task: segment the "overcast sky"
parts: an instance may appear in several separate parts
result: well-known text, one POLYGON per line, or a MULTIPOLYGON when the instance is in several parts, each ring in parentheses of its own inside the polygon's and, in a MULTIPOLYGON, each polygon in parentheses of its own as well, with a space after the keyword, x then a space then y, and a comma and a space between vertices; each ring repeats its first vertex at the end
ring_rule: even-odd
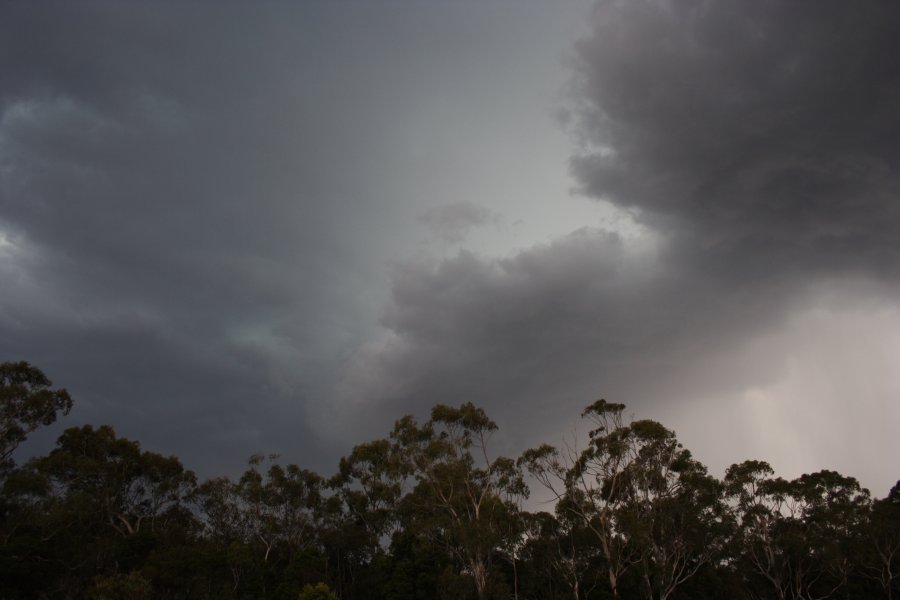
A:
POLYGON ((409 2, 256 3, 20 2, 0 6, 0 360, 29 360, 72 393, 77 407, 60 425, 35 437, 27 451, 46 452, 62 426, 108 423, 149 449, 177 456, 202 475, 235 474, 253 452, 278 452, 287 460, 328 473, 354 444, 386 435, 395 419, 409 412, 424 418, 432 404, 474 401, 500 423, 496 447, 510 455, 542 442, 559 443, 586 404, 600 397, 626 404, 635 416, 662 420, 715 473, 746 458, 767 459, 784 477, 828 467, 855 476, 882 497, 900 475, 900 9, 900 2, 649 1, 409 2))

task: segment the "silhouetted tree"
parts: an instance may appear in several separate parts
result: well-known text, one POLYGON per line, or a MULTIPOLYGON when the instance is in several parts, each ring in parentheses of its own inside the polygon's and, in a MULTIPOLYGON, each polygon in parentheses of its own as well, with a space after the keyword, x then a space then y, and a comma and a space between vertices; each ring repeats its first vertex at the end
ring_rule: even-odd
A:
POLYGON ((52 424, 60 413, 65 415, 72 409, 73 401, 65 389, 51 390, 52 383, 42 371, 24 361, 0 363, 0 473, 11 466, 13 453, 28 435, 40 427, 52 424))

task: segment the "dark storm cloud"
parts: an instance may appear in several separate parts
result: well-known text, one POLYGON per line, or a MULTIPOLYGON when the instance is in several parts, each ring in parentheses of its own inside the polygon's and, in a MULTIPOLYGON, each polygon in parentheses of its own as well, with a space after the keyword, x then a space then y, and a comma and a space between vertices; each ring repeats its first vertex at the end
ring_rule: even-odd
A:
MULTIPOLYGON (((353 55, 335 58, 347 68, 321 72, 307 12, 253 10, 236 3, 213 13, 195 4, 174 11, 147 4, 126 7, 115 3, 8 5, 0 22, 0 187, 0 225, 5 280, 0 321, 3 356, 35 362, 77 397, 74 419, 94 422, 113 421, 122 434, 188 457, 191 466, 221 468, 226 458, 234 468, 249 452, 277 450, 296 455, 322 447, 306 412, 336 353, 360 334, 350 318, 366 300, 366 291, 351 291, 375 263, 358 259, 358 249, 369 241, 361 225, 378 226, 388 211, 374 212, 362 190, 371 185, 375 160, 366 160, 380 125, 360 111, 345 79, 373 77, 353 55)), ((392 101, 387 91, 374 95, 371 106, 392 101)))
POLYGON ((508 259, 495 260, 466 253, 435 263, 416 263, 397 268, 394 278, 393 300, 381 321, 390 333, 362 351, 349 370, 343 392, 353 411, 387 414, 419 413, 431 403, 473 401, 500 418, 518 444, 562 431, 575 421, 583 406, 599 393, 628 402, 646 414, 652 404, 688 399, 691 394, 724 392, 744 384, 774 381, 781 366, 756 354, 744 338, 750 330, 761 335, 760 319, 767 329, 778 327, 796 299, 773 287, 766 296, 748 295, 745 289, 722 290, 718 285, 686 271, 673 272, 659 255, 661 248, 630 249, 617 233, 585 228, 550 243, 525 250, 508 259), (742 371, 742 363, 753 359, 756 372, 742 371), (352 403, 350 399, 368 398, 369 403, 352 403))
POLYGON ((410 4, 312 3, 259 7, 237 2, 213 11, 203 4, 7 3, 0 23, 0 358, 32 360, 77 398, 72 420, 113 423, 119 431, 211 473, 234 468, 252 451, 275 451, 313 468, 328 470, 351 443, 384 433, 391 420, 406 412, 423 413, 432 403, 471 400, 487 407, 511 447, 547 441, 547 431, 568 429, 585 403, 601 395, 627 403, 643 416, 702 421, 716 407, 702 402, 781 380, 788 369, 785 351, 759 341, 790 329, 793 316, 842 288, 841 302, 896 303, 900 243, 898 215, 900 112, 897 3, 651 2, 601 2, 574 54, 575 83, 568 121, 578 140, 571 170, 581 191, 629 211, 642 226, 614 232, 588 228, 498 260, 468 252, 437 263, 409 262, 395 268, 382 337, 368 340, 386 291, 378 275, 386 257, 414 251, 415 215, 438 236, 453 242, 496 219, 490 212, 458 192, 461 181, 504 163, 503 153, 523 152, 515 120, 493 130, 534 61, 517 55, 535 47, 553 10, 510 13, 507 6, 410 4), (342 418, 329 421, 334 381, 342 418), (499 144, 481 148, 471 140, 484 131, 499 144), (470 69, 481 64, 516 68, 470 69))
MULTIPOLYGON (((592 33, 577 44, 570 121, 579 146, 571 168, 583 192, 628 210, 649 234, 633 242, 614 233, 587 229, 500 261, 465 253, 439 263, 407 266, 395 274, 392 302, 382 321, 389 333, 360 353, 346 378, 344 393, 348 400, 370 398, 370 410, 391 405, 390 413, 417 411, 430 402, 474 401, 487 407, 508 429, 512 447, 547 439, 548 432, 567 430, 585 404, 601 395, 624 402, 643 415, 694 428, 693 443, 726 431, 717 455, 701 454, 702 460, 740 461, 754 434, 737 409, 719 407, 716 401, 772 386, 789 376, 793 317, 827 302, 832 289, 849 303, 865 298, 895 305, 900 261, 900 70, 900 3, 638 2, 600 2, 592 15, 592 33)), ((809 437, 793 441, 829 449, 818 469, 841 457, 842 446, 809 437)), ((869 394, 875 412, 891 404, 882 389, 869 394)), ((889 464, 868 472, 889 480, 889 464)))
POLYGON ((874 2, 861 5, 829 1, 817 3, 753 2, 609 2, 598 3, 592 18, 594 34, 577 44, 577 127, 586 148, 573 161, 574 175, 587 193, 632 210, 642 222, 682 236, 689 261, 717 263, 726 255, 729 268, 738 279, 757 269, 825 270, 848 269, 896 279, 900 258, 900 126, 900 52, 900 6, 895 2, 874 2))
MULTIPOLYGON (((541 3, 473 4, 312 2, 290 4, 122 3, 100 0, 84 2, 6 3, 0 11, 0 360, 30 360, 73 393, 77 408, 61 425, 111 422, 120 433, 182 458, 206 474, 237 469, 249 453, 277 451, 314 469, 329 470, 352 442, 341 432, 326 440, 321 434, 334 378, 342 359, 373 330, 388 288, 383 276, 388 259, 414 246, 421 236, 414 219, 425 207, 468 200, 463 184, 490 179, 491 165, 480 179, 459 174, 495 148, 471 139, 507 140, 490 134, 485 124, 517 134, 516 90, 531 88, 535 64, 556 64, 541 55, 547 39, 557 42, 568 21, 541 3)), ((482 218, 476 213, 453 225, 439 218, 441 231, 461 230, 482 218)))

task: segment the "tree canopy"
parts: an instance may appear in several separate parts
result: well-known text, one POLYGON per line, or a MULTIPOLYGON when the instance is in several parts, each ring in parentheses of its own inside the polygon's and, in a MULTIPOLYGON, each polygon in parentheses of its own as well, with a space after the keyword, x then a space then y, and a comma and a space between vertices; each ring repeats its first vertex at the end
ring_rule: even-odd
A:
POLYGON ((657 421, 624 419, 625 405, 599 399, 583 411, 591 431, 584 445, 538 446, 514 458, 495 455, 490 440, 499 427, 482 409, 469 403, 435 406, 426 422, 402 416, 387 437, 357 444, 332 473, 326 477, 275 456, 252 456, 240 477, 199 480, 178 458, 143 450, 138 442, 117 436, 111 427, 87 425, 64 430, 51 453, 15 465, 12 452, 36 429, 72 409, 72 399, 32 366, 22 362, 0 364, 3 468, 0 480, 0 598, 322 599, 610 599, 760 598, 806 600, 825 598, 898 598, 900 583, 900 482, 877 500, 853 478, 827 469, 784 480, 763 460, 749 460, 731 466, 718 480, 679 442, 675 433, 657 421), (550 491, 554 502, 533 513, 524 508, 534 486, 550 491))
POLYGON ((65 389, 53 390, 51 382, 42 371, 24 361, 0 363, 0 468, 8 467, 13 453, 29 434, 39 427, 49 425, 54 422, 59 414, 68 414, 72 407, 73 401, 65 389))

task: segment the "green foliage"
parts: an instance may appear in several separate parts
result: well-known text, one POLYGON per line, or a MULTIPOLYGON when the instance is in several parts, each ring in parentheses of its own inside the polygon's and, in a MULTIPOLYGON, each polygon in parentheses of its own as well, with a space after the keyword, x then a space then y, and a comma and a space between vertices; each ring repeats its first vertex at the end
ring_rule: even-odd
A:
POLYGON ((87 593, 88 600, 149 600, 153 598, 153 590, 150 582, 137 571, 126 574, 116 574, 109 576, 97 576, 93 586, 87 593))
POLYGON ((66 429, 52 452, 15 468, 8 456, 27 434, 72 407, 65 390, 52 391, 44 374, 23 362, 0 365, 2 488, 0 492, 0 598, 174 599, 376 599, 393 600, 517 598, 595 600, 613 598, 900 598, 900 481, 885 498, 873 501, 855 479, 826 470, 785 481, 762 460, 732 465, 720 482, 678 442, 674 432, 654 420, 624 420, 625 405, 598 399, 582 412, 591 432, 583 447, 545 445, 525 451, 518 460, 491 454, 490 440, 498 425, 475 405, 435 406, 425 424, 407 416, 397 421, 389 437, 356 445, 329 479, 293 464, 279 464, 276 456, 253 456, 240 478, 214 478, 199 484, 178 459, 149 452, 105 426, 66 429), (555 495, 551 512, 527 513, 520 505, 529 494, 525 471, 555 495))
POLYGON ((900 480, 889 492, 888 496, 873 503, 860 544, 856 548, 861 563, 862 573, 865 578, 878 583, 886 598, 900 598, 900 480))
POLYGON ((321 582, 313 586, 309 584, 304 586, 299 595, 299 600, 337 600, 337 598, 326 584, 321 582))
POLYGON ((432 419, 421 426, 409 417, 399 420, 391 436, 406 462, 405 471, 413 475, 416 485, 403 500, 403 512, 408 516, 403 524, 445 549, 455 560, 457 573, 467 573, 479 598, 486 598, 492 581, 497 575, 494 568, 497 560, 515 560, 514 552, 521 533, 518 503, 529 494, 517 462, 504 457, 491 458, 488 442, 497 425, 480 409, 468 402, 457 408, 439 405, 432 410, 432 419))
POLYGON ((367 553, 374 554, 398 523, 398 504, 403 494, 404 484, 411 472, 409 464, 403 455, 399 446, 386 439, 382 439, 355 446, 349 456, 340 460, 338 473, 328 484, 338 492, 345 506, 367 538, 364 542, 367 553))
POLYGON ((141 450, 137 442, 117 437, 110 426, 102 426, 96 429, 89 425, 80 428, 68 428, 58 439, 56 448, 48 456, 34 460, 31 466, 37 473, 46 477, 52 487, 62 491, 59 500, 73 506, 88 502, 95 505, 91 517, 116 531, 122 538, 135 535, 142 531, 150 531, 180 517, 178 508, 193 491, 196 481, 194 474, 184 469, 179 459, 141 450))
POLYGON ((756 461, 749 461, 732 467, 726 472, 725 485, 732 500, 736 517, 736 538, 735 551, 749 587, 767 589, 778 598, 830 597, 843 588, 856 568, 852 548, 858 543, 868 518, 870 503, 868 491, 861 488, 856 480, 828 470, 804 475, 792 481, 770 477, 774 473, 767 463, 756 461))
POLYGON ((51 425, 55 421, 58 414, 68 414, 72 407, 73 401, 65 389, 51 390, 52 382, 38 369, 25 362, 0 362, 0 471, 11 466, 12 454, 28 435, 41 426, 51 425))
MULTIPOLYGON (((638 576, 642 593, 648 598, 667 597, 720 555, 729 531, 728 515, 722 500, 721 487, 676 439, 675 434, 656 421, 642 420, 625 423, 622 417, 625 405, 598 400, 584 410, 582 416, 592 424, 587 445, 582 449, 568 448, 565 455, 546 445, 525 452, 519 462, 557 498, 557 512, 570 540, 579 527, 594 537, 595 551, 606 563, 606 581, 610 593, 618 598, 622 582, 638 576)), ((576 596, 584 586, 577 563, 590 559, 583 550, 560 546, 554 557, 559 574, 576 596)))

